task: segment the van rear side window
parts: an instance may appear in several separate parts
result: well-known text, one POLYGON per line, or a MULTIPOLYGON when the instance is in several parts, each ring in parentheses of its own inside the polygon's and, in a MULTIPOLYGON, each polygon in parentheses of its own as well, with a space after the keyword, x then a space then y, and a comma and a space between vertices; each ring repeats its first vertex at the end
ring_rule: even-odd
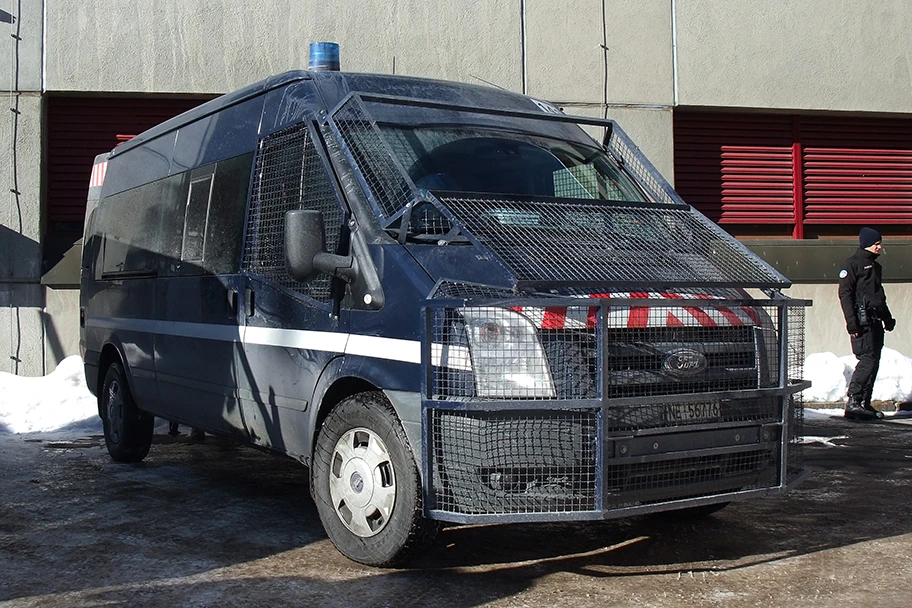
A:
POLYGON ((202 261, 204 256, 206 235, 213 180, 214 176, 210 175, 191 181, 188 194, 185 215, 181 259, 185 261, 202 261))

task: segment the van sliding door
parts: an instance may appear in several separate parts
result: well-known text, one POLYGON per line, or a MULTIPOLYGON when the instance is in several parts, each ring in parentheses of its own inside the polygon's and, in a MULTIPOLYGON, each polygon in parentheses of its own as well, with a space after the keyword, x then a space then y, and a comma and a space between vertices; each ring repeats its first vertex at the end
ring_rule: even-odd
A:
POLYGON ((246 160, 242 157, 208 165, 182 174, 175 212, 181 227, 175 231, 172 253, 163 277, 159 279, 158 306, 163 322, 156 336, 156 367, 163 410, 166 416, 206 429, 247 437, 238 405, 235 365, 241 345, 239 320, 242 312, 238 305, 241 276, 236 272, 239 242, 231 252, 231 232, 235 241, 239 241, 251 159, 248 154, 246 160))

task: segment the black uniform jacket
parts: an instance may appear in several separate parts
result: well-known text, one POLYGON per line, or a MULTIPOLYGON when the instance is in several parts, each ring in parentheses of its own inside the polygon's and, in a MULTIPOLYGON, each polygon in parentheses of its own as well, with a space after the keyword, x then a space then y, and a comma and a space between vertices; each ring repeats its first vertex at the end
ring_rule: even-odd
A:
POLYGON ((885 321, 892 320, 892 316, 887 306, 886 299, 881 280, 882 268, 876 260, 878 256, 860 247, 854 255, 847 260, 839 274, 839 299, 846 321, 847 331, 851 334, 861 332, 861 322, 858 315, 858 308, 863 307, 869 316, 885 321))

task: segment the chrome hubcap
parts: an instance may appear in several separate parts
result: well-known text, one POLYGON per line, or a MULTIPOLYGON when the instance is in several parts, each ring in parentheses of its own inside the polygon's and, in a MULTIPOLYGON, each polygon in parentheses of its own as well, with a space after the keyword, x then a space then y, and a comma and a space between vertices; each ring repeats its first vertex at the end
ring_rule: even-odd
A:
POLYGON ((329 486, 333 507, 338 517, 351 532, 360 537, 369 537, 378 534, 388 523, 394 507, 396 490, 394 472, 389 453, 383 441, 371 430, 364 428, 357 428, 348 431, 339 439, 334 447, 330 463, 329 486))

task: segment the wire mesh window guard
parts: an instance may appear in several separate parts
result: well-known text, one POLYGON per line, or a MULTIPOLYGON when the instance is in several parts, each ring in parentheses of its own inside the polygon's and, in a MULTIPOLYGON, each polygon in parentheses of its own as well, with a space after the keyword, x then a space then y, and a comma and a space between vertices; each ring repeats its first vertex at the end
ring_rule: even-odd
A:
POLYGON ((319 210, 323 213, 327 250, 335 251, 338 245, 342 222, 342 210, 323 163, 315 148, 306 124, 301 124, 268 136, 261 141, 256 155, 254 183, 251 196, 242 266, 243 270, 294 291, 324 302, 330 301, 331 278, 327 275, 320 275, 306 283, 297 282, 287 273, 284 255, 285 238, 284 234, 285 214, 288 210, 301 209, 319 210))
POLYGON ((520 282, 628 284, 679 285, 766 285, 780 281, 764 264, 741 252, 739 244, 718 233, 693 210, 685 207, 650 208, 620 204, 607 205, 596 201, 543 201, 521 200, 508 197, 440 195, 440 201, 482 245, 491 249, 520 282))
POLYGON ((381 135, 375 123, 365 110, 360 100, 352 98, 333 114, 333 122, 348 154, 365 183, 368 197, 372 200, 381 218, 389 218, 395 215, 411 201, 417 193, 410 181, 405 176, 388 144, 381 135))

